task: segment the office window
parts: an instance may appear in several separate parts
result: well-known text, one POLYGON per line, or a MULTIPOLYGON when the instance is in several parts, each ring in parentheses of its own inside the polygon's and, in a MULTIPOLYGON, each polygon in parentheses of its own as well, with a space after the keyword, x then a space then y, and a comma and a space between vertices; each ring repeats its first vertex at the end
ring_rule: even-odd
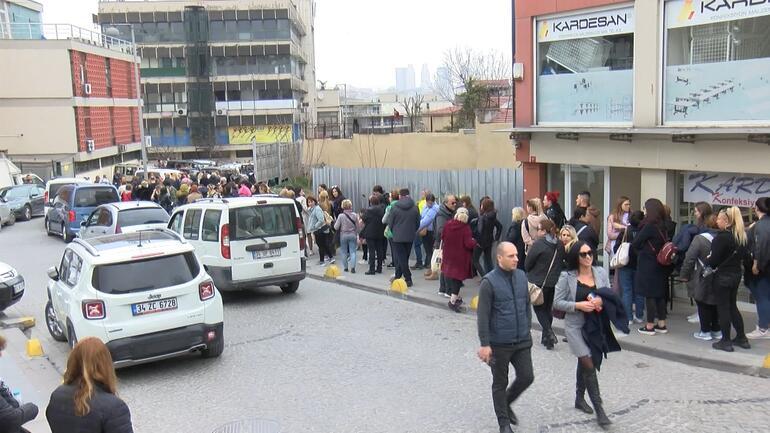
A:
POLYGON ((541 124, 612 123, 628 124, 632 123, 633 97, 633 46, 634 12, 632 7, 542 19, 537 20, 537 49, 536 112, 537 122, 541 124))
POLYGON ((770 117, 770 77, 767 73, 770 69, 770 10, 764 2, 732 2, 733 8, 722 8, 694 7, 689 1, 673 0, 665 4, 665 58, 663 119, 666 124, 694 123, 717 124, 765 124, 770 117))

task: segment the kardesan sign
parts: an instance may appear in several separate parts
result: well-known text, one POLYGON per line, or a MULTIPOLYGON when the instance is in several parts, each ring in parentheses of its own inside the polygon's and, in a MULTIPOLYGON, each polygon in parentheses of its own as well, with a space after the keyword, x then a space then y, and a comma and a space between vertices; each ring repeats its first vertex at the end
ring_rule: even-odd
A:
POLYGON ((748 207, 753 206, 757 199, 764 196, 770 196, 770 175, 703 172, 691 172, 686 175, 684 189, 684 201, 694 203, 703 201, 713 205, 748 207))
POLYGON ((770 14, 770 0, 671 0, 666 3, 666 20, 667 28, 687 27, 697 25, 743 19, 770 14))
POLYGON ((619 9, 605 10, 596 12, 550 18, 539 19, 537 23, 538 35, 538 42, 545 42, 605 35, 611 34, 632 33, 634 28, 634 14, 633 7, 619 9))

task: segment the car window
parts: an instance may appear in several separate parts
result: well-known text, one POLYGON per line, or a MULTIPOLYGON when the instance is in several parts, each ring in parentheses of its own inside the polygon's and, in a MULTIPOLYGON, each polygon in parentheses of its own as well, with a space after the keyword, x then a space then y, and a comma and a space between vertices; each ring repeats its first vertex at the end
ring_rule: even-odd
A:
POLYGON ((201 216, 202 211, 198 209, 194 210, 187 210, 184 221, 183 237, 187 239, 194 240, 198 240, 201 216))
POLYGON ((68 204, 70 201, 72 195, 73 189, 72 187, 66 187, 62 188, 60 187, 56 193, 55 202, 60 202, 63 204, 68 204))
POLYGON ((99 210, 94 210, 96 211, 92 212, 87 221, 87 225, 90 226, 96 226, 98 221, 99 215, 99 210))
POLYGON ((49 200, 52 201, 54 200, 59 192, 62 188, 63 187, 69 185, 67 184, 52 184, 48 186, 49 190, 49 200))
POLYGON ((70 287, 74 287, 76 285, 79 278, 82 266, 82 259, 75 253, 68 249, 69 256, 68 261, 66 265, 66 273, 65 277, 60 277, 61 280, 70 287))
POLYGON ((95 289, 101 292, 119 294, 146 291, 188 283, 198 275, 200 269, 193 252, 136 261, 95 266, 92 278, 92 284, 95 289))
POLYGON ((67 275, 69 270, 69 266, 70 260, 72 256, 72 251, 68 248, 63 254, 59 269, 59 280, 66 283, 67 275))
POLYGON ((218 210, 207 210, 204 215, 202 226, 202 240, 206 241, 219 242, 219 223, 221 216, 222 211, 218 210))
POLYGON ((110 211, 105 208, 101 208, 97 213, 97 218, 96 225, 101 226, 108 227, 112 225, 113 221, 112 215, 110 211))
POLYGON ((111 187, 106 187, 104 188, 82 188, 77 190, 75 194, 74 207, 95 207, 100 205, 119 201, 116 191, 111 187))
POLYGON ((230 211, 231 234, 234 232, 233 240, 241 240, 261 237, 282 236, 293 234, 297 234, 297 230, 294 220, 295 206, 290 204, 284 205, 260 205, 234 209, 230 211), (231 229, 234 224, 234 230, 231 229))
POLYGON ((136 209, 131 209, 121 210, 118 215, 118 225, 122 227, 149 224, 166 224, 169 220, 169 215, 163 208, 138 208, 136 209))
POLYGON ((181 236, 182 232, 182 225, 184 212, 180 210, 180 212, 175 213, 172 217, 169 227, 172 230, 180 234, 181 236))
POLYGON ((25 187, 10 187, 12 188, 7 188, 0 190, 0 196, 8 200, 24 198, 29 198, 29 188, 25 187))

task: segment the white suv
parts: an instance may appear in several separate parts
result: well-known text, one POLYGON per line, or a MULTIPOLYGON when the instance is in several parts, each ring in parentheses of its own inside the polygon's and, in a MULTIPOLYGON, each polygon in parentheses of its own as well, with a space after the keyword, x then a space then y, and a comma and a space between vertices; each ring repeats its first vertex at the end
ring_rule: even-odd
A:
POLYGON ((47 329, 56 341, 68 341, 72 347, 80 337, 94 336, 104 341, 111 353, 116 368, 163 359, 200 350, 204 357, 217 357, 222 353, 224 346, 222 300, 211 279, 194 254, 193 247, 176 234, 166 229, 144 231, 99 237, 87 240, 77 239, 66 247, 60 265, 49 269, 48 300, 45 311, 47 329))
POLYGON ((251 197, 216 199, 202 199, 174 210, 168 227, 178 233, 195 246, 195 252, 207 271, 212 277, 217 288, 222 291, 267 286, 279 286, 284 293, 294 293, 306 275, 304 228, 294 200, 270 195, 259 195, 251 197))

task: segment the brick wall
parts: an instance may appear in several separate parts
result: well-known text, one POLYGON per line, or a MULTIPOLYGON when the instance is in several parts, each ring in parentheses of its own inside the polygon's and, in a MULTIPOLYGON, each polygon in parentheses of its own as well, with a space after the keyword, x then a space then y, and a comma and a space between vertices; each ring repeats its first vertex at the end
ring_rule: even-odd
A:
POLYGON ((73 81, 73 92, 76 97, 96 97, 135 98, 136 93, 133 66, 131 62, 110 58, 110 70, 112 94, 110 97, 107 87, 106 58, 98 55, 74 51, 70 51, 73 81), (86 96, 82 87, 86 83, 91 84, 91 94, 86 96), (85 80, 81 80, 81 68, 82 68, 85 80))
POLYGON ((77 129, 78 151, 87 151, 86 140, 93 139, 95 149, 101 149, 113 146, 113 137, 115 145, 134 143, 139 141, 137 108, 133 107, 75 107, 77 129))
POLYGON ((136 94, 135 87, 134 72, 132 63, 120 60, 110 59, 111 74, 112 80, 112 94, 114 98, 127 98, 134 99, 136 94))

